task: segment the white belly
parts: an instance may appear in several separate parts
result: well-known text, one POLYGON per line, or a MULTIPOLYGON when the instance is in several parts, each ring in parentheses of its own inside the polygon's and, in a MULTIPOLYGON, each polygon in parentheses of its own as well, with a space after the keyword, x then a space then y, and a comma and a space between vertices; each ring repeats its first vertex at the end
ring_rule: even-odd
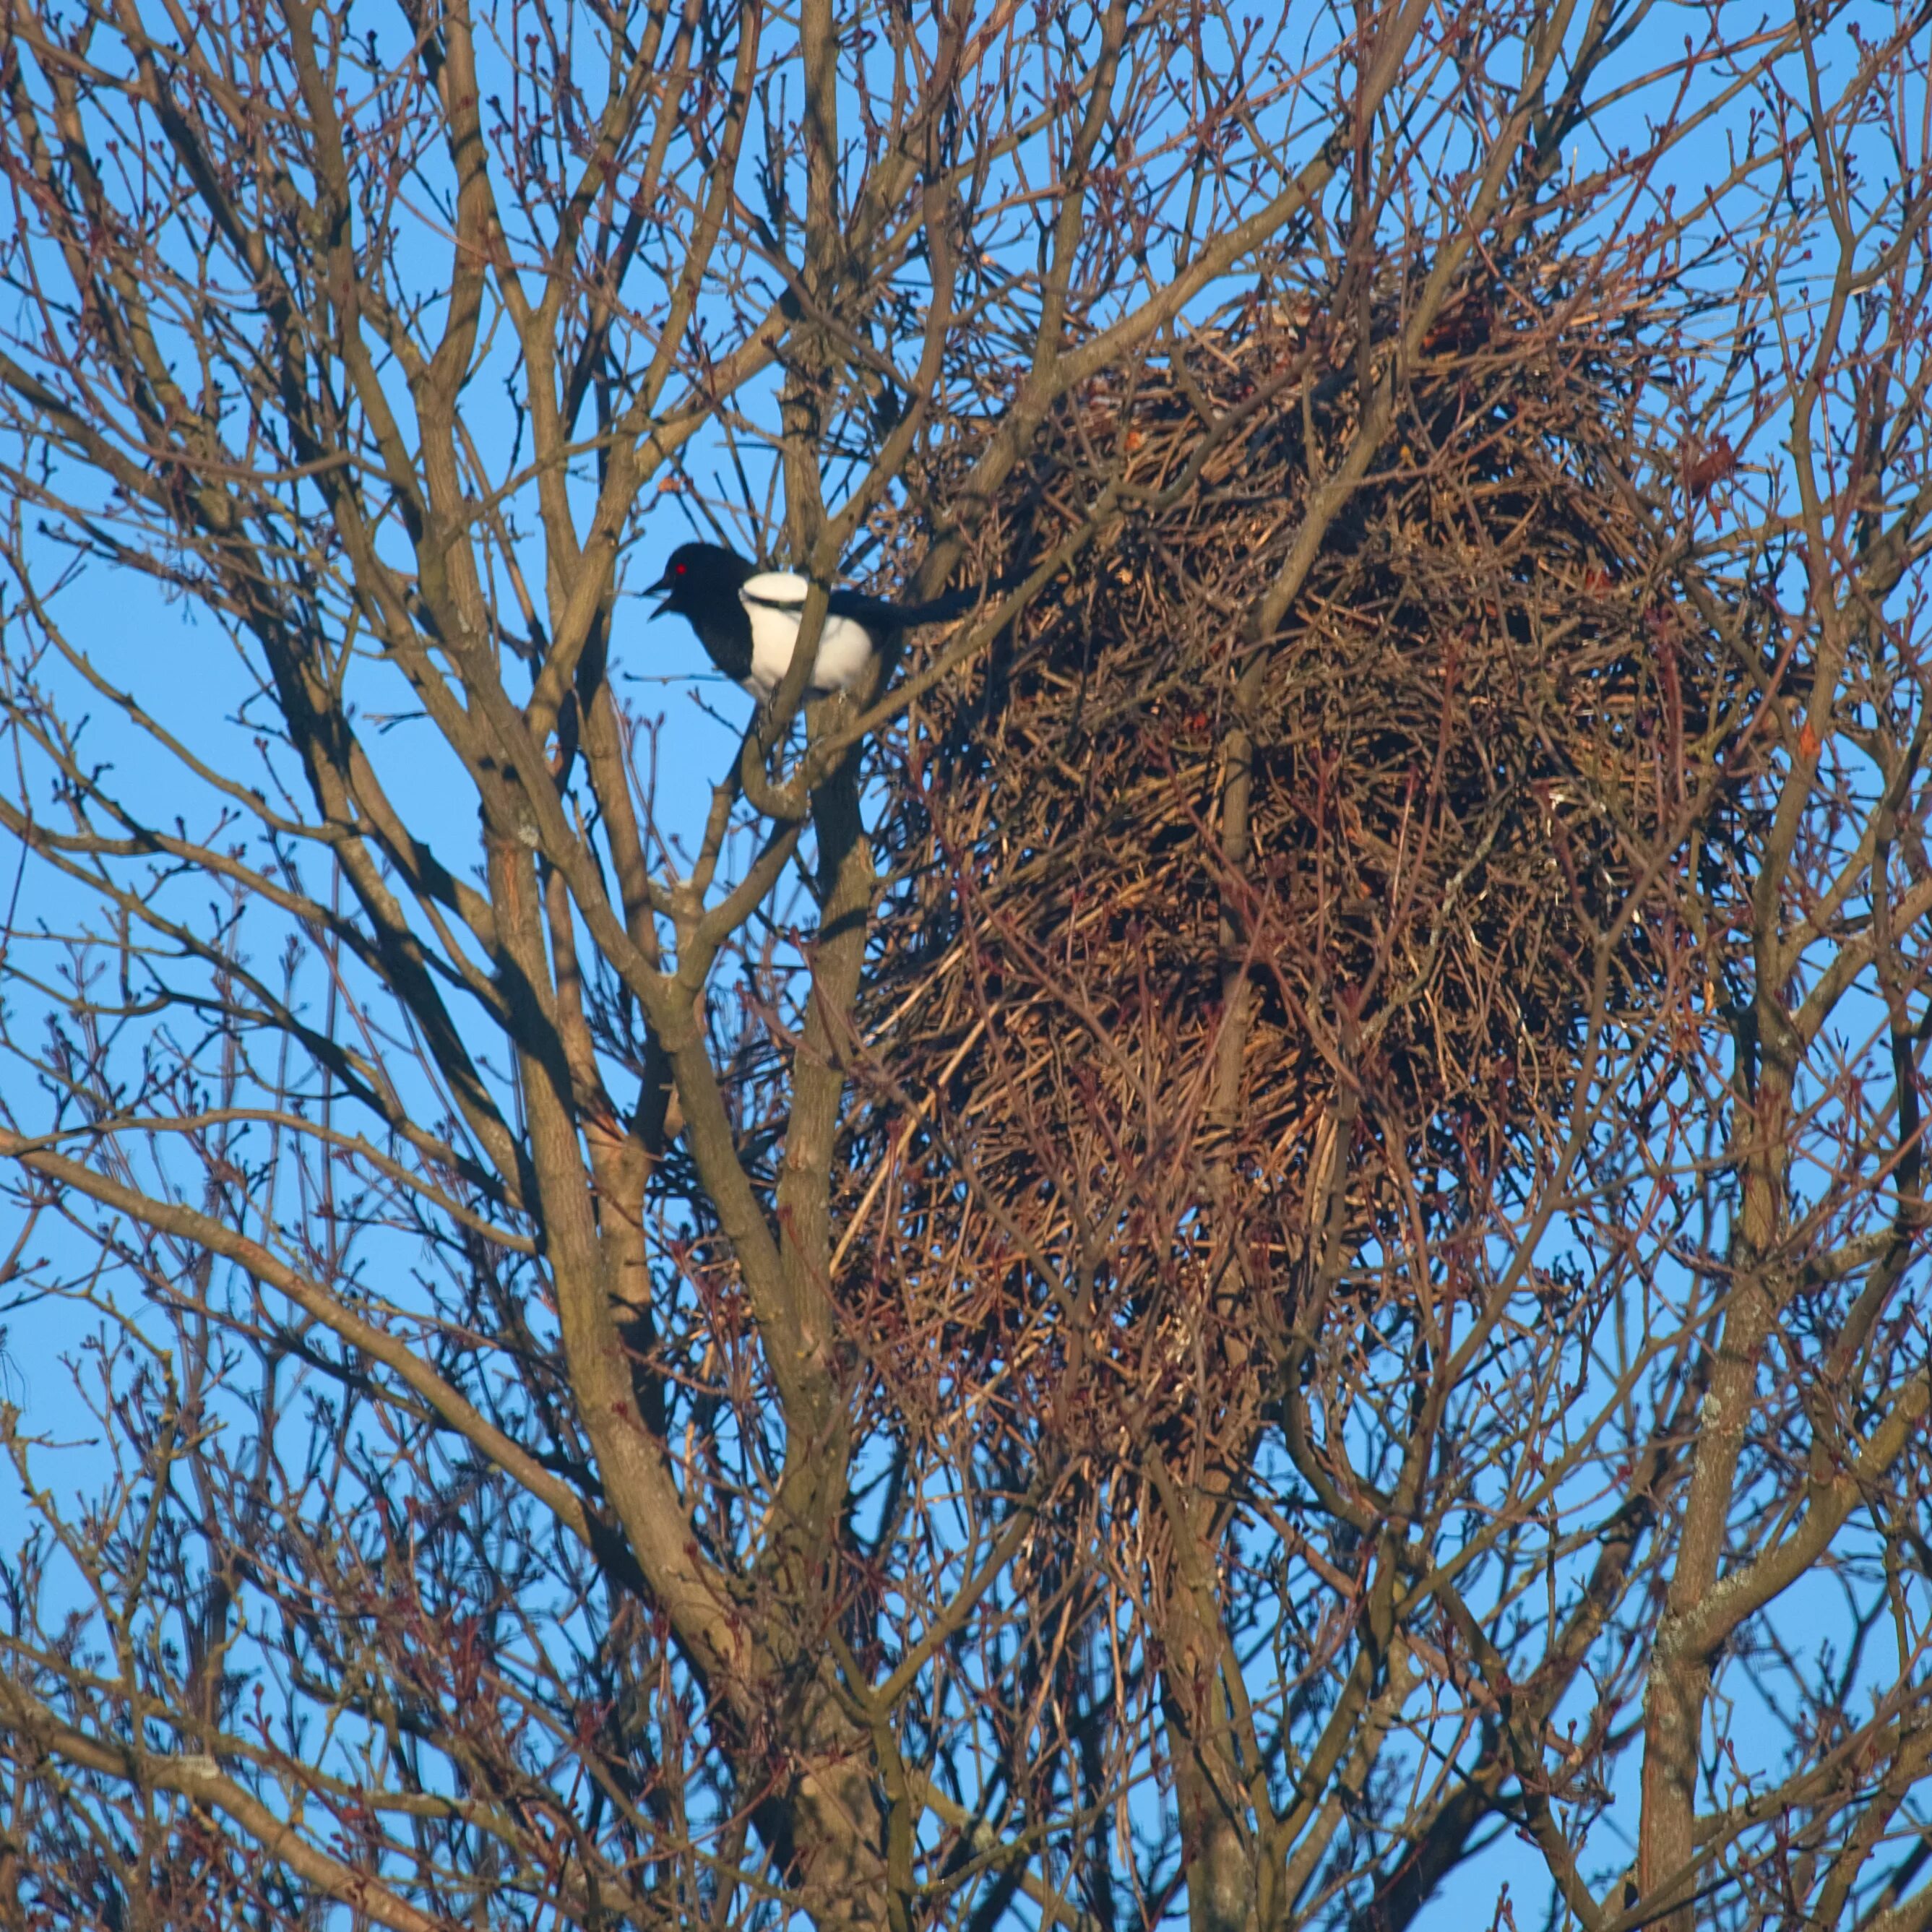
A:
MULTIPOLYGON (((796 650, 802 603, 808 586, 805 579, 791 572, 765 572, 748 579, 739 593, 748 614, 752 637, 752 669, 746 686, 760 698, 768 698, 782 682, 796 650)), ((865 626, 849 618, 827 616, 821 633, 808 688, 817 693, 848 690, 860 682, 874 655, 874 640, 865 626)))

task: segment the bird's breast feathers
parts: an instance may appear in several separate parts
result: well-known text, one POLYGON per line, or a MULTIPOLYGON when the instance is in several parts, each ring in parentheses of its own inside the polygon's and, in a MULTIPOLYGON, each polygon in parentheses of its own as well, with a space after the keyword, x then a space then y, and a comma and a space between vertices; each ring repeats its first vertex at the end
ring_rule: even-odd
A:
MULTIPOLYGON (((746 580, 737 593, 749 619, 752 640, 752 672, 747 684, 762 697, 768 697, 779 687, 794 656, 808 584, 805 578, 788 571, 758 573, 746 580)), ((823 692, 848 690, 860 682, 874 653, 874 640, 865 626, 851 618, 828 615, 823 626, 811 680, 812 690, 823 692)))

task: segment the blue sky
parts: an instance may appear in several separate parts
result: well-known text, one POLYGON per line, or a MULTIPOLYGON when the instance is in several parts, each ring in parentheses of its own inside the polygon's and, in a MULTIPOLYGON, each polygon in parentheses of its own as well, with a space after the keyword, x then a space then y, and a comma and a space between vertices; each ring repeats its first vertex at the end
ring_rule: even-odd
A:
MULTIPOLYGON (((78 576, 60 592, 55 613, 107 683, 136 689, 154 721, 227 775, 254 772, 260 758, 246 712, 254 674, 207 618, 99 568, 78 576)), ((750 701, 716 678, 682 623, 650 620, 642 603, 627 596, 617 607, 613 665, 622 688, 643 721, 662 721, 653 743, 659 798, 668 826, 688 836, 701 821, 711 783, 726 766, 750 701)), ((411 716, 412 698, 399 674, 372 659, 359 668, 363 718, 384 722, 367 736, 398 805, 454 863, 475 852, 474 801, 458 766, 428 722, 411 716)), ((0 1388, 24 1409, 26 1429, 76 1446, 58 1458, 55 1486, 83 1495, 106 1472, 106 1450, 86 1446, 94 1428, 58 1358, 74 1358, 75 1316, 72 1306, 45 1303, 9 1310, 0 1388)), ((214 800, 182 784, 178 766, 97 701, 87 744, 159 824, 180 814, 192 825, 212 822, 214 800)), ((1532 1923, 1546 1885, 1540 1856, 1508 1834, 1459 1871, 1424 1923, 1447 1928, 1487 1918, 1502 1885, 1509 1884, 1521 1924, 1532 1923)), ((1656 191, 1687 197, 1722 173, 1747 110, 1742 101, 1667 155, 1656 191)), ((628 585, 646 584, 688 527, 675 496, 664 496, 638 530, 623 567, 628 585)), ((23 872, 18 902, 29 918, 56 932, 87 914, 87 901, 40 868, 23 872)), ((1616 1845, 1634 1816, 1634 1755, 1621 1760, 1619 1800, 1591 1847, 1605 1868, 1618 1862, 1616 1845)), ((1794 1630, 1835 1616, 1832 1585, 1819 1578, 1786 1603, 1794 1630)), ((1640 146, 1648 136, 1646 98, 1630 101, 1600 133, 1610 146, 1640 146)), ((1625 57, 1633 64, 1652 58, 1678 18, 1694 32, 1700 10, 1664 11, 1661 23, 1625 57)), ((507 413, 479 384, 473 427, 485 440, 506 434, 507 413)), ((704 488, 707 465, 724 466, 723 450, 700 445, 686 466, 704 488)), ((773 408, 767 384, 748 398, 752 413, 773 408)), ((31 1025, 32 1017, 16 994, 13 1023, 31 1025)), ((193 884, 171 889, 190 898, 203 890, 193 884)), ((1766 439, 1766 459, 1776 460, 1774 440, 1766 439)))

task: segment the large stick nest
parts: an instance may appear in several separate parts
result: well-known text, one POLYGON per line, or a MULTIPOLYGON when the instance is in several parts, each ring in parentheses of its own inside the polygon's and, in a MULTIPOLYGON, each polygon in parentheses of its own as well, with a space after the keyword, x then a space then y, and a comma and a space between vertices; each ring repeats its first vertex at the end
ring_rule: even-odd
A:
MULTIPOLYGON (((915 707, 878 842, 893 863, 862 1009, 840 1280, 905 1410, 945 1409, 951 1388, 998 1389, 1021 1436, 1050 1412, 1056 1439, 1111 1442, 1124 1402, 1150 1416, 1252 1417, 1256 1362, 1281 1336, 1316 1244, 1335 1240, 1366 1269, 1350 1298, 1401 1302, 1416 1213, 1438 1234, 1480 1221, 1562 1136, 1592 1039, 1654 1083, 1721 976, 1722 915, 1760 744, 1760 674, 1694 614, 1724 610, 1720 586, 1687 580, 1680 512, 1724 476, 1708 456, 1660 448, 1643 299, 1582 304, 1551 274, 1466 296, 1400 366, 1401 302, 1379 298, 1359 337, 1271 307, 1195 337, 1152 369, 1078 394, 985 509, 979 568, 994 577, 1056 556, 1100 506, 1102 524, 982 662, 941 677, 915 707), (1255 620, 1363 433, 1360 398, 1393 368, 1394 403, 1365 472, 1338 497, 1279 622, 1255 620), (1246 836, 1231 820, 1231 778, 1252 770, 1246 836)), ((973 461, 970 438, 919 485, 921 502, 950 503, 973 461)), ((950 640, 919 638, 910 677, 950 640)))
MULTIPOLYGON (((1061 1202, 1019 1216, 1063 1256, 1076 1244, 1064 1172, 1084 1162, 1096 1196, 1140 1163, 1136 1202, 1174 1233, 1189 1225, 1184 1202, 1148 1197, 1154 1142, 1190 1146, 1197 1179, 1220 1164, 1250 1200, 1305 1190, 1319 1121, 1348 1082, 1364 1135, 1460 1191, 1491 1186, 1571 1088, 1587 1026, 1642 1027, 1702 974, 1677 880, 1690 838, 1716 863, 1735 832, 1754 700, 1744 671, 1695 618, 1678 558, 1656 533, 1671 477, 1644 412, 1652 404, 1642 300, 1582 306, 1554 274, 1464 296, 1396 378, 1396 406, 1363 480, 1343 494, 1280 622, 1260 635, 1251 614, 1289 560, 1360 431, 1360 396, 1390 367, 1404 316, 1392 295, 1372 306, 1366 358, 1357 332, 1270 308, 1194 338, 1132 383, 1099 382, 1073 399, 999 492, 982 526, 981 568, 1013 574, 1052 555, 1114 491, 1102 526, 985 661, 921 700, 880 841, 897 864, 861 1024, 892 1078, 853 1147, 856 1178, 892 1160, 898 1240, 937 1243, 961 1163, 1007 1203, 1061 1202), (1245 759, 1253 772, 1246 842, 1229 824, 1230 776, 1245 759), (1227 1032, 1230 989, 1245 979, 1250 1017, 1234 1054, 1227 1032)), ((969 440, 915 494, 946 504, 975 454, 969 440)), ((1376 1218, 1366 1195, 1351 1199, 1358 1234, 1376 1218)), ((1690 491, 1722 482, 1692 455, 1690 491)))

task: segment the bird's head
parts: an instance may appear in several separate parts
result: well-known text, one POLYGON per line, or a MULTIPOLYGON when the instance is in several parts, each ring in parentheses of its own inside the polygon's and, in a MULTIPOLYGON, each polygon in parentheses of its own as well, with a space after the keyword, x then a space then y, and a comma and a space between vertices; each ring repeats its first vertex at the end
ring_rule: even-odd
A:
POLYGON ((754 572, 754 566, 725 546, 704 542, 690 542, 674 550, 659 580, 642 594, 659 596, 658 613, 692 614, 714 599, 734 598, 738 589, 754 572))

